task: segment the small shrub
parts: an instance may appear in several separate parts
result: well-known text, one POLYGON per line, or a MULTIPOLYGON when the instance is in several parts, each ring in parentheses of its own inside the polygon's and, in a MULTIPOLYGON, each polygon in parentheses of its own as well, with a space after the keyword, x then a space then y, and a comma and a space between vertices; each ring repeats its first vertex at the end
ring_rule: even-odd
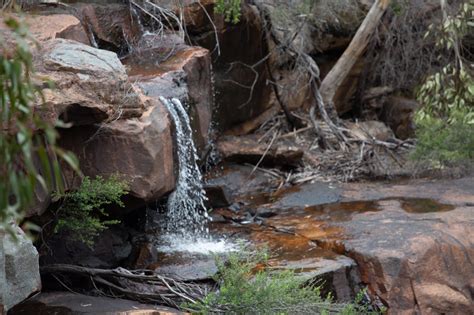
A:
POLYGON ((252 254, 246 251, 232 253, 225 262, 221 259, 216 259, 219 274, 214 278, 219 285, 219 291, 208 294, 202 302, 185 306, 184 308, 200 314, 218 313, 233 314, 327 314, 331 313, 350 314, 372 314, 367 309, 354 304, 347 305, 333 303, 330 297, 322 298, 318 287, 313 285, 305 285, 304 280, 300 278, 292 271, 269 271, 266 267, 266 260, 268 256, 265 251, 258 254, 252 254))
POLYGON ((219 14, 223 14, 226 22, 233 22, 231 23, 236 24, 240 21, 241 13, 241 0, 217 0, 215 4, 215 9, 214 7, 215 12, 219 14))
POLYGON ((456 121, 448 124, 445 120, 430 117, 417 122, 417 135, 418 141, 416 149, 412 156, 417 160, 428 161, 434 164, 443 165, 447 165, 460 162, 466 162, 474 159, 474 126, 461 121, 456 121))
POLYGON ((100 217, 108 216, 103 207, 108 204, 116 204, 122 207, 124 206, 120 198, 128 192, 128 184, 124 181, 120 179, 118 175, 114 175, 106 179, 98 176, 94 179, 90 179, 89 177, 85 177, 81 185, 77 190, 69 192, 59 196, 63 201, 58 211, 58 221, 55 230, 56 232, 66 230, 70 232, 72 239, 80 241, 91 247, 93 246, 95 237, 110 225, 120 223, 116 220, 104 220, 100 217))

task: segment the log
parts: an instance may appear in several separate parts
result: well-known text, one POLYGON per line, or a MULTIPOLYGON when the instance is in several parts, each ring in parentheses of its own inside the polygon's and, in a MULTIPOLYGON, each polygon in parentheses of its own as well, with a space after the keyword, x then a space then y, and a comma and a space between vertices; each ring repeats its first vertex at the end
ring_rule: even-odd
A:
POLYGON ((296 167, 300 165, 304 153, 302 149, 292 145, 279 143, 277 144, 270 143, 270 145, 265 143, 259 143, 255 138, 250 136, 244 137, 243 136, 237 137, 228 136, 220 139, 217 143, 217 148, 220 153, 223 160, 225 161, 239 163, 250 163, 256 165, 275 166, 296 167))
POLYGON ((362 56, 372 36, 379 24, 383 15, 388 7, 390 0, 376 0, 372 6, 358 30, 347 48, 334 66, 321 83, 320 90, 324 103, 329 108, 337 107, 334 98, 340 88, 359 58, 362 56))

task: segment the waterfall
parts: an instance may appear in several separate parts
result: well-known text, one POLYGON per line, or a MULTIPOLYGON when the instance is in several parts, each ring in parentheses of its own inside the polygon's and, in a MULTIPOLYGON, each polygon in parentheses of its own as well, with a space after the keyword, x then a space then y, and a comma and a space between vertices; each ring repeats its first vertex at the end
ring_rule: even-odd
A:
POLYGON ((165 228, 169 232, 182 234, 197 233, 207 233, 206 225, 209 219, 204 203, 207 199, 203 187, 202 175, 197 164, 198 157, 197 152, 192 136, 192 131, 189 117, 181 102, 177 98, 168 99, 160 97, 161 101, 167 108, 175 125, 178 165, 179 171, 175 190, 169 197, 167 205, 166 224, 165 228))

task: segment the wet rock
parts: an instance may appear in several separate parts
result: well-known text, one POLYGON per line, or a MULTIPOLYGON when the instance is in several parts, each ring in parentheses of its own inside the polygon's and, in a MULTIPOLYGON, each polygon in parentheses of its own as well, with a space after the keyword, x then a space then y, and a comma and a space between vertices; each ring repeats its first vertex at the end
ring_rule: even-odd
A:
POLYGON ((464 206, 474 204, 474 179, 471 175, 463 178, 455 179, 441 179, 437 180, 421 179, 382 184, 378 182, 356 183, 349 183, 340 185, 341 189, 341 194, 344 201, 350 201, 375 200, 393 198, 407 198, 432 199, 442 203, 446 203, 456 206, 464 206))
MULTIPOLYGON (((130 185, 130 194, 143 202, 156 200, 174 189, 175 179, 174 172, 173 147, 170 122, 168 114, 163 104, 155 100, 149 100, 148 108, 140 118, 123 119, 99 125, 98 127, 92 126, 75 127, 63 130, 61 134, 61 145, 65 148, 73 151, 78 156, 83 174, 93 177, 100 175, 107 176, 118 172, 130 185)), ((70 187, 76 183, 72 173, 67 176, 70 187)))
POLYGON ((269 145, 265 143, 258 143, 258 141, 252 137, 222 137, 217 143, 217 148, 220 153, 223 160, 231 162, 242 163, 250 163, 255 165, 260 162, 260 165, 265 166, 290 166, 294 167, 300 165, 303 155, 303 150, 290 144, 287 145, 281 144, 274 145, 268 149, 269 145))
POLYGON ((3 230, 0 230, 0 314, 11 308, 25 299, 32 294, 41 289, 41 281, 39 272, 38 253, 32 243, 19 227, 14 227, 14 232, 16 236, 16 241, 3 230))
POLYGON ((55 39, 44 43, 42 49, 35 55, 35 65, 36 71, 35 80, 40 85, 47 81, 54 83, 54 89, 47 88, 43 89, 45 103, 38 107, 43 116, 52 120, 60 118, 75 125, 86 125, 114 119, 122 119, 141 116, 145 107, 128 81, 124 66, 120 62, 115 53, 90 47, 74 41, 61 39, 55 39))
POLYGON ((211 171, 206 174, 206 181, 207 185, 222 187, 227 193, 228 200, 232 203, 231 207, 232 211, 237 211, 242 209, 246 209, 249 207, 243 205, 256 204, 260 204, 261 199, 258 196, 262 196, 265 203, 265 193, 270 191, 278 186, 279 183, 275 181, 274 177, 267 173, 257 171, 253 172, 253 167, 235 164, 229 164, 231 165, 220 166, 211 171), (253 195, 257 195, 256 200, 249 200, 253 195))
POLYGON ((42 293, 28 300, 12 309, 8 314, 11 315, 34 315, 59 314, 63 315, 72 314, 95 314, 116 314, 139 315, 155 315, 182 314, 182 312, 168 307, 154 305, 144 304, 137 302, 118 298, 98 297, 66 292, 49 292, 47 293, 42 293))
POLYGON ((203 152, 208 145, 213 99, 212 94, 211 71, 211 63, 209 51, 203 48, 186 46, 179 42, 174 42, 171 38, 171 43, 165 43, 164 46, 158 45, 162 42, 155 42, 150 48, 142 49, 136 56, 125 61, 129 68, 129 73, 131 80, 135 81, 137 86, 141 88, 147 96, 155 98, 162 96, 168 98, 178 98, 186 106, 191 122, 195 143, 199 151, 203 152), (153 61, 143 64, 139 56, 144 54, 158 56, 168 57, 162 62, 153 61))
POLYGON ((217 208, 226 207, 230 205, 231 204, 229 194, 229 192, 227 192, 225 187, 219 186, 206 185, 204 188, 206 192, 206 195, 208 199, 208 203, 207 207, 210 208, 217 208))
POLYGON ((133 269, 144 269, 148 267, 150 265, 154 263, 158 260, 158 252, 155 244, 150 243, 146 243, 148 244, 143 244, 137 248, 137 251, 136 256, 133 260, 135 261, 131 264, 133 265, 133 269))
POLYGON ((78 241, 72 240, 66 232, 54 235, 48 242, 48 247, 42 255, 41 260, 41 265, 54 264, 71 264, 94 268, 117 268, 124 260, 128 258, 132 251, 132 246, 129 240, 130 235, 124 228, 113 226, 102 232, 95 240, 94 246, 92 248, 78 241))
POLYGON ((199 281, 212 279, 218 270, 215 262, 215 258, 211 255, 198 255, 188 256, 185 254, 181 257, 177 252, 173 254, 173 256, 163 257, 156 263, 148 267, 161 274, 166 275, 173 278, 188 281, 199 281))
POLYGON ((312 183, 306 184, 300 186, 296 186, 283 191, 279 195, 278 201, 274 205, 275 208, 304 208, 324 204, 338 202, 341 198, 341 190, 336 186, 323 182, 316 182, 312 183))

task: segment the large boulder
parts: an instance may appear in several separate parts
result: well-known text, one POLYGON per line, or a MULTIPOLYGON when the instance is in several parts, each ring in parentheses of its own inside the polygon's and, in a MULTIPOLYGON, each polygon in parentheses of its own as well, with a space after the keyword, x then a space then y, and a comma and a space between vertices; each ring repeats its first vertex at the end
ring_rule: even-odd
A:
POLYGON ((91 45, 89 36, 78 18, 69 14, 50 14, 48 15, 26 15, 26 22, 32 36, 41 43, 51 39, 60 38, 72 40, 88 45, 91 45))
MULTIPOLYGON (((61 146, 76 153, 80 161, 81 169, 85 175, 93 177, 97 175, 107 175, 118 173, 130 184, 130 191, 131 195, 144 201, 152 201, 173 190, 175 183, 173 157, 173 144, 169 116, 164 106, 158 100, 148 100, 148 108, 141 117, 117 120, 95 126, 91 125, 64 129, 61 133, 61 146)), ((75 179, 69 175, 70 180, 75 179)))
POLYGON ((54 120, 60 118, 75 125, 83 125, 141 116, 144 106, 135 90, 128 81, 125 69, 115 53, 109 51, 97 49, 74 41, 61 39, 55 39, 44 43, 41 49, 35 56, 36 80, 38 84, 53 83, 54 88, 48 87, 42 90, 46 102, 37 107, 42 111, 44 116, 54 120))
POLYGON ((398 314, 465 314, 474 312, 474 301, 472 295, 474 284, 474 242, 470 236, 474 228, 474 207, 461 207, 451 212, 422 214, 408 213, 401 209, 398 201, 386 201, 382 212, 360 214, 344 225, 345 231, 354 237, 343 242, 347 254, 357 261, 363 282, 369 285, 370 292, 378 297, 391 309, 398 314))
POLYGON ((16 14, 0 15, 0 33, 3 39, 7 43, 6 47, 13 47, 12 43, 16 40, 15 39, 10 29, 5 24, 5 20, 9 17, 24 21, 25 22, 31 37, 28 41, 31 45, 30 49, 34 51, 37 47, 31 39, 34 39, 35 42, 41 44, 46 41, 57 38, 61 38, 73 40, 90 46, 90 41, 89 36, 85 29, 77 18, 70 14, 48 14, 28 15, 20 17, 16 14))
POLYGON ((16 239, 14 239, 3 230, 0 230, 0 314, 22 301, 32 294, 41 289, 41 281, 39 272, 38 253, 36 249, 20 228, 14 228, 16 239))

